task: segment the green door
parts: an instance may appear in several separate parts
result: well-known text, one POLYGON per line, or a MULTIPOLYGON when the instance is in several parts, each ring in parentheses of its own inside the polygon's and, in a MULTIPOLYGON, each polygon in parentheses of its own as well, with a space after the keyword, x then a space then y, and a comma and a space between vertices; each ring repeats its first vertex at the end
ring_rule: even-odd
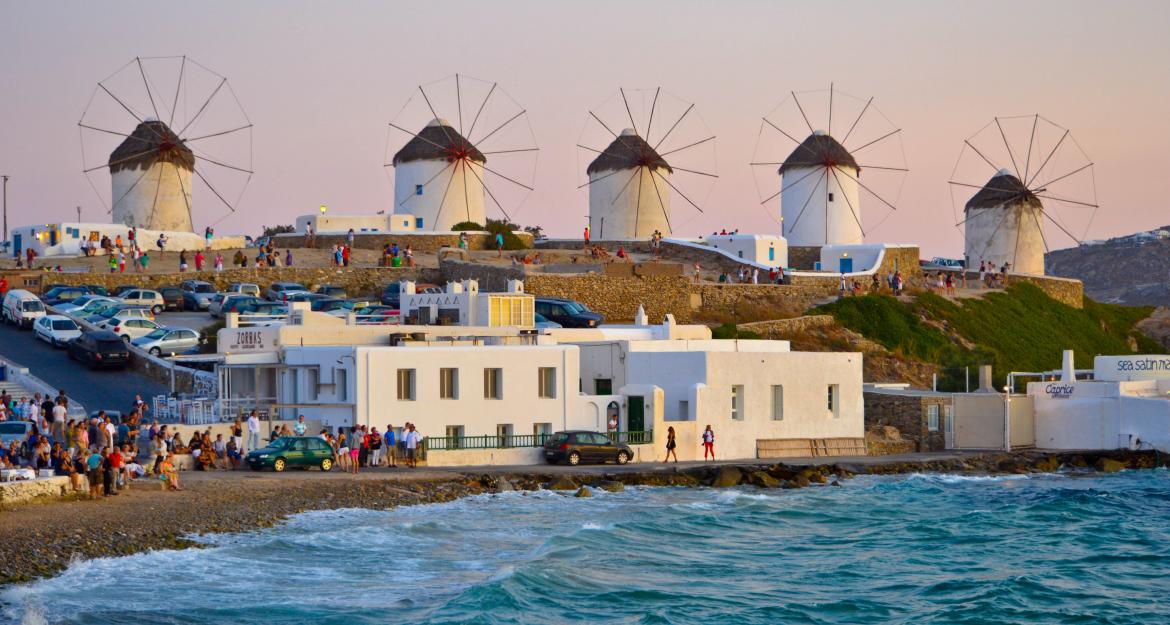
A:
POLYGON ((631 432, 640 432, 645 430, 644 415, 644 402, 642 396, 631 396, 628 398, 627 421, 627 430, 631 432))

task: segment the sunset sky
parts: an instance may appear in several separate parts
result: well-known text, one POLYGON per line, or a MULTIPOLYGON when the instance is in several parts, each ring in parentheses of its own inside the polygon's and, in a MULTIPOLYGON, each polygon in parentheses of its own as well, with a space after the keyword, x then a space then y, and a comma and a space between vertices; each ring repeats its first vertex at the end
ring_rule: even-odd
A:
MULTIPOLYGON (((901 131, 909 172, 895 212, 867 233, 869 241, 920 242, 924 255, 962 255, 948 182, 964 140, 997 116, 1039 113, 1070 130, 1093 161, 1099 210, 1087 238, 1103 238, 1170 224, 1170 2, 847 2, 482 2, 21 2, 2 0, 0 32, 0 173, 10 175, 8 227, 75 218, 78 204, 86 222, 110 219, 84 176, 77 123, 97 82, 136 56, 186 55, 225 75, 254 125, 254 177, 234 216, 196 187, 195 228, 216 220, 219 233, 256 233, 263 224, 286 224, 326 203, 336 213, 372 213, 392 206, 392 190, 384 168, 388 123, 421 84, 459 73, 498 82, 527 112, 540 152, 534 191, 511 216, 520 224, 541 224, 549 234, 578 236, 588 209, 577 145, 589 112, 620 88, 662 88, 692 103, 716 138, 717 179, 702 204, 704 214, 685 212, 676 201, 676 235, 696 235, 727 227, 749 232, 777 232, 778 201, 762 206, 751 166, 762 118, 791 92, 835 88, 873 101, 901 131)), ((861 198, 867 216, 884 213, 877 202, 861 198)), ((94 179, 109 203, 109 176, 94 179)), ((1066 247, 1072 241, 1053 235, 1052 247, 1066 247)))

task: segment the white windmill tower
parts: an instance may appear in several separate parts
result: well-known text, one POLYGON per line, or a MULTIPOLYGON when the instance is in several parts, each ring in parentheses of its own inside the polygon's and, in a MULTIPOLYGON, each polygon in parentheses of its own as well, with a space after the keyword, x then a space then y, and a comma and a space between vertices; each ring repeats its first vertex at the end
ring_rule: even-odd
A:
POLYGON ((964 253, 967 267, 973 271, 983 265, 991 271, 1006 269, 1012 273, 1043 275, 1045 271, 1045 254, 1049 247, 1044 228, 1045 218, 1074 244, 1079 244, 1087 232, 1097 208, 1093 164, 1068 130, 1039 115, 996 118, 965 141, 950 182, 955 213, 958 220, 958 202, 968 193, 972 193, 963 204, 963 215, 956 225, 964 228, 964 253), (986 183, 977 184, 988 167, 995 172, 986 183))
POLYGON ((110 172, 111 202, 107 205, 113 222, 145 230, 190 233, 194 228, 192 212, 196 186, 203 186, 234 214, 252 174, 252 126, 226 78, 185 56, 135 58, 97 84, 80 121, 84 172, 96 191, 98 187, 91 175, 104 168, 110 172), (128 134, 124 129, 127 113, 136 123, 128 134), (116 139, 117 147, 108 147, 116 139))
POLYGON ((591 111, 578 146, 590 161, 585 170, 589 180, 581 185, 589 187, 589 226, 594 239, 648 239, 656 232, 670 236, 678 224, 672 224, 672 197, 675 193, 701 214, 702 210, 691 197, 705 197, 705 191, 697 187, 714 180, 714 137, 693 110, 695 106, 656 89, 631 91, 635 98, 633 107, 625 89, 621 89, 596 111, 591 111), (653 139, 655 115, 665 130, 659 137, 653 139), (616 133, 611 129, 627 120, 630 126, 616 133), (612 138, 604 149, 590 148, 590 143, 597 145, 612 138), (668 125, 661 122, 663 115, 674 122, 668 125), (606 116, 619 118, 606 123, 606 116))
POLYGON ((459 222, 472 222, 483 225, 485 218, 485 193, 482 177, 483 168, 487 161, 486 157, 445 119, 435 118, 393 155, 395 206, 405 206, 409 201, 410 213, 415 218, 415 228, 421 230, 446 231, 459 222), (449 170, 447 184, 442 187, 431 187, 427 183, 449 170))
POLYGON ((519 206, 533 189, 538 148, 525 110, 495 83, 458 74, 417 88, 390 125, 387 148, 394 144, 393 135, 402 132, 411 138, 389 158, 386 167, 394 167, 394 215, 411 219, 415 230, 444 232, 465 221, 485 226, 489 203, 495 206, 506 220, 510 220, 509 211, 519 206))
POLYGON ((873 98, 862 99, 840 92, 831 85, 827 91, 793 92, 763 118, 752 165, 766 169, 757 170, 757 187, 775 187, 775 167, 779 166, 779 189, 762 199, 761 204, 767 204, 780 197, 781 231, 790 246, 815 248, 863 243, 867 232, 881 224, 896 208, 896 199, 907 171, 899 130, 873 104, 873 98), (853 120, 839 136, 834 133, 834 117, 853 120), (881 206, 861 211, 865 193, 877 200, 881 206), (873 180, 862 181, 863 171, 880 174, 873 180), (810 121, 810 117, 826 124, 820 130, 810 121))

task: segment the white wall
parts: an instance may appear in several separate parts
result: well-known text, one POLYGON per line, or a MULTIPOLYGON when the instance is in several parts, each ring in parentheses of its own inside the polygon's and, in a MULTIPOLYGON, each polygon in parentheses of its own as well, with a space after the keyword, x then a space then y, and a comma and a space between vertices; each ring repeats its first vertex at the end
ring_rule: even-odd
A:
POLYGON ((821 267, 823 271, 840 272, 840 260, 844 258, 853 258, 853 264, 852 273, 863 273, 870 272, 880 264, 884 258, 885 244, 859 244, 857 245, 831 245, 822 247, 820 254, 821 267))
POLYGON ((356 233, 373 232, 386 232, 390 231, 387 215, 347 215, 311 214, 301 216, 296 219, 296 232, 301 233, 306 232, 306 226, 311 224, 315 233, 320 234, 345 234, 352 228, 356 233))
POLYGON ((1018 203, 1009 208, 999 207, 971 210, 966 213, 965 230, 965 256, 968 268, 977 269, 982 261, 989 261, 997 271, 1004 263, 1011 263, 1013 273, 1044 275, 1044 260, 1045 246, 1041 225, 1043 217, 1041 210, 1018 203))
POLYGON ((449 231, 453 225, 467 220, 483 225, 485 221, 484 190, 482 182, 486 172, 480 164, 468 160, 462 161, 469 168, 474 168, 474 173, 458 163, 454 166, 444 160, 417 160, 395 165, 394 208, 395 213, 408 213, 424 220, 420 230, 431 231, 449 231), (416 195, 416 185, 423 185, 423 195, 416 195))
POLYGON ((144 172, 138 168, 120 170, 111 175, 113 208, 112 215, 115 223, 153 230, 185 232, 192 232, 191 210, 192 206, 192 172, 168 162, 157 162, 144 172))
MULTIPOLYGON (((855 244, 863 242, 863 234, 859 221, 862 217, 860 200, 857 182, 838 170, 836 178, 825 167, 795 168, 786 170, 781 176, 781 210, 783 235, 790 246, 816 246, 836 244, 855 244), (828 202, 827 193, 833 193, 833 200, 828 202), (822 170, 810 174, 814 170, 822 170)), ((857 170, 843 167, 851 176, 858 176, 857 170)))
MULTIPOLYGON (((123 224, 63 222, 51 224, 57 231, 57 244, 51 245, 46 223, 10 229, 9 240, 14 243, 16 233, 21 234, 21 251, 32 247, 40 257, 63 256, 75 256, 81 253, 80 243, 93 233, 97 233, 98 243, 103 235, 113 240, 120 235, 124 245, 129 251, 129 228, 123 224), (72 234, 75 229, 78 235, 72 234)), ((181 250, 205 249, 205 240, 202 233, 188 232, 166 232, 168 240, 166 251, 176 253, 181 250)), ((139 247, 149 251, 157 251, 156 242, 161 231, 139 228, 137 234, 139 247)), ((213 240, 212 249, 231 249, 244 247, 245 243, 243 236, 217 236, 213 240)), ((103 254, 99 247, 96 253, 103 254)))
POLYGON ((1033 382, 1028 384, 1028 393, 1033 399, 1035 407, 1036 446, 1040 448, 1082 450, 1116 449, 1134 447, 1138 440, 1170 453, 1170 399, 1166 393, 1170 386, 1160 381, 1149 380, 1129 382, 1080 381, 1076 382, 1033 382))
POLYGON ((788 263, 788 243, 783 237, 763 234, 743 234, 739 235, 712 235, 706 239, 710 246, 730 253, 733 257, 769 267, 785 267, 788 263))
POLYGON ((600 171, 590 174, 589 197, 589 221, 592 238, 597 240, 628 239, 647 239, 657 230, 667 237, 672 233, 669 223, 671 195, 671 189, 658 175, 669 179, 670 173, 660 169, 653 175, 647 167, 615 172, 611 170, 600 171))

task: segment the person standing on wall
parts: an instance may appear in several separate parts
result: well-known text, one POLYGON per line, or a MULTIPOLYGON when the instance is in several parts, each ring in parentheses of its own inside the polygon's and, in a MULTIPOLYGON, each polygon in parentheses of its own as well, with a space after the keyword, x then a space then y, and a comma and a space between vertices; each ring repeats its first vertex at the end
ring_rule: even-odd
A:
POLYGON ((715 437, 712 429, 710 425, 707 425, 702 437, 702 445, 704 449, 704 460, 707 460, 709 454, 710 460, 714 461, 715 459, 714 445, 715 437))
POLYGON ((247 429, 247 440, 244 455, 249 452, 260 448, 260 424, 257 412, 254 408, 250 413, 246 423, 247 429))

